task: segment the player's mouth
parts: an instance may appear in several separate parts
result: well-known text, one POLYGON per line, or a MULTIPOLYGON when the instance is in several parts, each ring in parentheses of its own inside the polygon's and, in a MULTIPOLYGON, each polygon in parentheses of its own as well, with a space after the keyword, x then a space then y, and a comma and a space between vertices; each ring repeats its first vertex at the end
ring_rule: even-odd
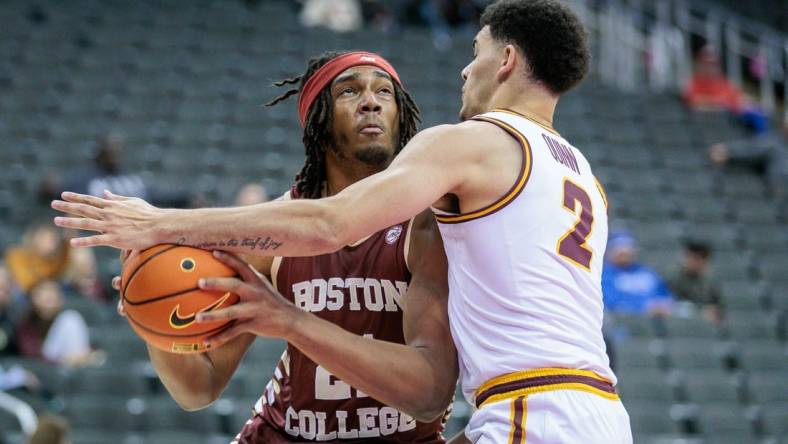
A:
POLYGON ((369 135, 379 135, 384 133, 384 131, 381 126, 374 124, 368 124, 363 126, 362 126, 360 130, 358 131, 362 134, 369 135))

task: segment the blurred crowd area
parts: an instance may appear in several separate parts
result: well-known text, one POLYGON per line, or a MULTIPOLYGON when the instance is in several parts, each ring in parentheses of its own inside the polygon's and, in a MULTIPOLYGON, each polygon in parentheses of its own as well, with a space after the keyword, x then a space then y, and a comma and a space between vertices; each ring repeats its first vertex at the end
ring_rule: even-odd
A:
MULTIPOLYGON (((145 418, 166 395, 146 366, 144 348, 114 311, 118 299, 109 282, 120 269, 116 251, 69 248, 68 239, 76 235, 53 226, 47 203, 65 189, 99 196, 105 191, 143 198, 164 208, 257 204, 286 191, 303 160, 294 104, 263 111, 258 105, 275 94, 266 84, 302 72, 307 58, 327 49, 367 49, 379 51, 393 62, 424 112, 426 125, 457 121, 461 67, 470 60, 470 43, 486 0, 307 0, 300 2, 251 0, 222 4, 203 2, 184 9, 167 2, 146 2, 142 12, 119 1, 104 6, 87 0, 81 12, 54 2, 0 4, 0 21, 9 24, 0 43, 0 156, 7 167, 0 184, 3 250, 0 265, 0 391, 30 404, 39 415, 61 415, 39 421, 49 439, 29 442, 64 442, 69 421, 79 443, 116 433, 128 442, 155 442, 144 425, 85 418, 84 412, 105 404, 105 410, 145 418), (107 380, 91 389, 81 375, 107 380)), ((639 442, 679 439, 701 442, 781 442, 788 423, 788 355, 787 340, 788 279, 788 123, 762 109, 746 87, 730 83, 721 68, 720 49, 702 41, 695 48, 692 76, 679 94, 623 93, 602 84, 595 74, 560 103, 555 127, 587 156, 608 193, 611 228, 602 280, 607 347, 639 442)), ((204 420, 205 435, 225 437, 242 421, 273 368, 278 351, 266 348, 245 361, 242 380, 228 391, 232 421, 204 420)), ((471 408, 458 398, 450 431, 462 428, 471 408)), ((176 416, 166 427, 187 429, 195 420, 175 415, 172 402, 161 409, 176 416)), ((26 433, 0 433, 0 442, 20 443, 26 433)))

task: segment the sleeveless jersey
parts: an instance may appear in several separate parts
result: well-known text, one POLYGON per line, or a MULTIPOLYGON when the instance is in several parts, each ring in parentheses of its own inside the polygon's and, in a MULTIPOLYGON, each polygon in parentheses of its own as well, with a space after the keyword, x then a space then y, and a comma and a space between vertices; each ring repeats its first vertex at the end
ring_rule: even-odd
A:
MULTIPOLYGON (((293 346, 288 346, 275 370, 274 375, 254 409, 254 416, 242 430, 240 442, 335 442, 443 443, 442 433, 444 420, 439 419, 431 423, 421 423, 406 414, 384 405, 332 375, 293 346)), ((340 326, 352 333, 404 344, 402 308, 411 277, 406 263, 411 221, 397 224, 336 252, 313 257, 275 258, 272 268, 272 282, 282 295, 299 307, 340 326)))
POLYGON ((478 386, 491 379, 512 372, 542 368, 562 368, 591 370, 615 383, 615 376, 610 368, 601 331, 603 312, 601 288, 601 273, 607 238, 607 200, 583 155, 554 130, 511 111, 497 110, 473 118, 494 124, 508 132, 522 146, 523 158, 520 175, 510 191, 495 203, 472 213, 453 215, 435 210, 449 265, 449 315, 452 334, 458 353, 465 397, 472 403, 478 386))

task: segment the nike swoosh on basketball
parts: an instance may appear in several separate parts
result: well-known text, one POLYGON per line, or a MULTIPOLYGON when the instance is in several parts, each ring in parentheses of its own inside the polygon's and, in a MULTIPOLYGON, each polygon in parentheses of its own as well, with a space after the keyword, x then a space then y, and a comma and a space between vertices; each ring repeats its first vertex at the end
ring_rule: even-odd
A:
POLYGON ((223 304, 229 297, 231 293, 227 292, 219 299, 210 305, 188 316, 182 316, 179 312, 180 304, 176 305, 170 316, 170 325, 174 328, 178 329, 187 327, 196 321, 196 314, 204 312, 209 312, 214 310, 223 304))

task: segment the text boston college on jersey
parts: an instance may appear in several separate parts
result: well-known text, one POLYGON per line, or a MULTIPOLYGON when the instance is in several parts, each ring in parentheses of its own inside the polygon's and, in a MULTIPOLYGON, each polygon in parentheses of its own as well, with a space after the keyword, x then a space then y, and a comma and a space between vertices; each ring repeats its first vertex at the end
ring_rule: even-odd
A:
POLYGON ((313 279, 292 284, 295 305, 304 310, 311 312, 317 312, 325 310, 334 311, 341 310, 347 303, 349 311, 361 311, 362 304, 367 311, 397 311, 407 291, 408 286, 406 282, 383 279, 365 278, 340 278, 336 277, 327 279, 313 279))

